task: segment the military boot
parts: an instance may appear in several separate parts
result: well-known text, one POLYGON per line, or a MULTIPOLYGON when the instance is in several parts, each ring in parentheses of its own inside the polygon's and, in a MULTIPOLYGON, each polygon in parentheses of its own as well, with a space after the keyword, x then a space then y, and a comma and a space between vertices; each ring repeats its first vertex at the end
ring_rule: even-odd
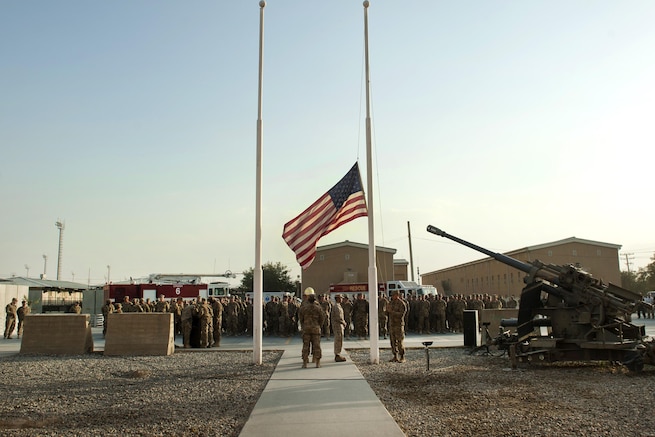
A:
POLYGON ((400 357, 401 358, 397 361, 401 363, 407 362, 406 361, 404 357, 404 354, 401 354, 400 357))
POLYGON ((394 354, 392 358, 388 361, 391 362, 398 362, 398 359, 396 355, 394 354))
POLYGON ((345 362, 346 360, 347 359, 339 355, 336 355, 335 358, 335 362, 345 362))
POLYGON ((317 359, 315 360, 316 364, 316 368, 320 368, 321 367, 320 360, 321 359, 317 359))
POLYGON ((307 368, 308 359, 307 361, 307 359, 303 359, 302 369, 303 368, 307 368))

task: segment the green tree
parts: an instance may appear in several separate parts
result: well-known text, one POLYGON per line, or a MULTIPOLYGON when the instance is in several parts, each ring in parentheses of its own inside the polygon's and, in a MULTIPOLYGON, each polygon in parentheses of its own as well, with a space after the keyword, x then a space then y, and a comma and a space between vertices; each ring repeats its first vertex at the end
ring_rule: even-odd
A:
POLYGON ((639 269, 636 275, 638 282, 644 287, 639 290, 642 293, 646 291, 655 290, 655 254, 650 258, 652 262, 645 267, 639 269))
MULTIPOLYGON (((298 285, 293 281, 290 275, 290 271, 286 266, 279 262, 274 263, 268 262, 262 266, 263 274, 263 287, 264 291, 279 291, 293 293, 297 290, 298 285)), ((240 289, 245 292, 253 292, 254 274, 254 268, 250 268, 243 272, 243 277, 241 282, 240 289)))

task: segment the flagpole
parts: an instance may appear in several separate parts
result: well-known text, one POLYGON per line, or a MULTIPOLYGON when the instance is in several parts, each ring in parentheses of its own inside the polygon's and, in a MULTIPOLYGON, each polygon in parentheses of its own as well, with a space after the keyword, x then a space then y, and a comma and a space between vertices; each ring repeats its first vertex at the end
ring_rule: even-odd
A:
POLYGON ((379 364, 378 327, 378 289, 376 259, 376 250, 374 234, 373 176, 371 129, 369 84, 370 80, 369 67, 368 32, 368 16, 367 12, 369 5, 369 1, 364 1, 365 52, 366 116, 366 138, 367 162, 368 216, 369 252, 368 284, 369 296, 369 316, 370 364, 379 364))
POLYGON ((256 207, 255 240, 255 266, 253 274, 253 364, 262 365, 263 306, 263 281, 262 258, 262 174, 263 140, 262 105, 263 83, 264 10, 266 5, 266 1, 262 0, 259 2, 260 10, 259 47, 259 65, 258 98, 257 141, 256 164, 256 207))

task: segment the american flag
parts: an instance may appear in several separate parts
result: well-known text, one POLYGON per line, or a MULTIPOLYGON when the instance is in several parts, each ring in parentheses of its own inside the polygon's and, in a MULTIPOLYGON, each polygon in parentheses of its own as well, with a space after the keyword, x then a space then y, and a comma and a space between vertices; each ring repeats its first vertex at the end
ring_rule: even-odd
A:
POLYGON ((348 173, 333 187, 299 215, 284 225, 283 238, 291 249, 295 252, 297 260, 302 268, 306 269, 313 262, 316 252, 316 246, 320 238, 341 226, 359 217, 367 217, 367 207, 357 162, 348 173))

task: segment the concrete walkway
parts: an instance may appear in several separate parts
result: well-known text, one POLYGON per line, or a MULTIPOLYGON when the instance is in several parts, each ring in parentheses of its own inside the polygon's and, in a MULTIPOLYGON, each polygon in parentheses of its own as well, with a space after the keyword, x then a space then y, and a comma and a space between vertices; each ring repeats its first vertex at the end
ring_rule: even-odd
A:
MULTIPOLYGON (((294 341, 285 351, 240 435, 244 437, 275 436, 299 436, 308 435, 313 437, 342 435, 365 436, 369 435, 382 436, 403 436, 404 434, 377 397, 353 362, 346 354, 347 362, 334 363, 334 356, 329 352, 321 361, 322 367, 317 369, 313 363, 309 363, 306 369, 301 369, 301 342, 294 341)), ((322 342, 324 348, 331 352, 333 343, 326 340, 322 342)))

